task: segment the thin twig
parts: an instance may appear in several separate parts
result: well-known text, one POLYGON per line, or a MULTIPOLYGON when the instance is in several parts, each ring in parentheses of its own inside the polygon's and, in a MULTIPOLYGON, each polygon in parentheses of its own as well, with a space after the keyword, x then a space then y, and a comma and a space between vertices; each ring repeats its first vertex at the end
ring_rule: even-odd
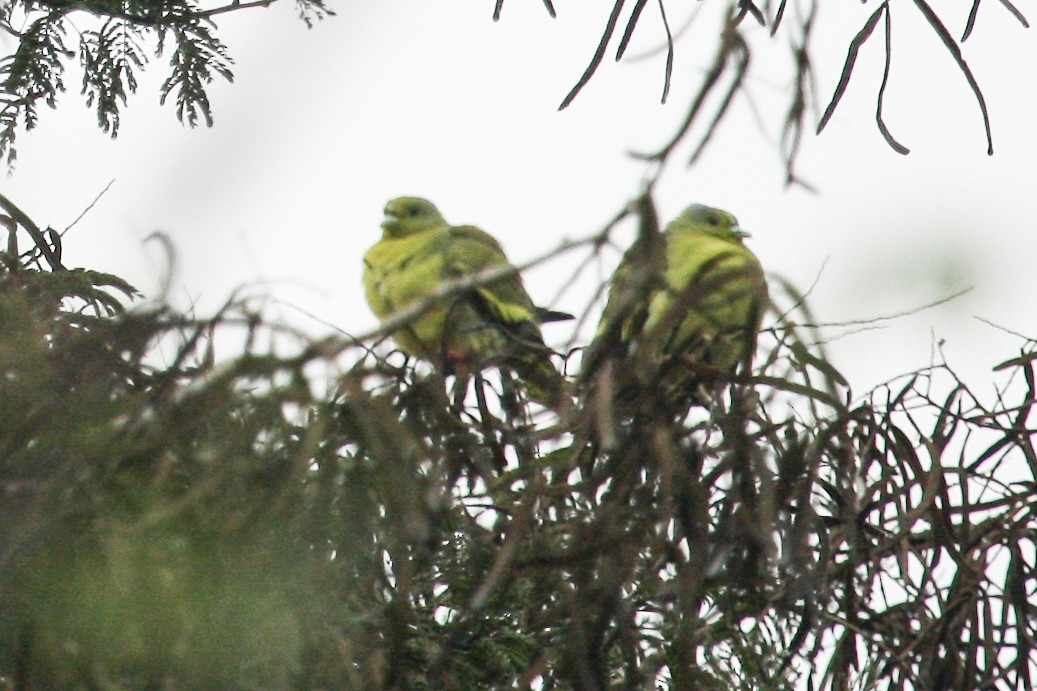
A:
POLYGON ((115 181, 113 177, 104 188, 76 218, 60 233, 62 236, 66 233, 82 219, 108 191, 115 181))

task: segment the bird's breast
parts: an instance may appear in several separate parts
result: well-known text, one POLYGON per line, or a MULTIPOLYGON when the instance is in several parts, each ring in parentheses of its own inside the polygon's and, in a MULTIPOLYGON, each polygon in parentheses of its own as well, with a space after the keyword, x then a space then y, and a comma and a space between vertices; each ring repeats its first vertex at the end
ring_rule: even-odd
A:
POLYGON ((428 295, 441 283, 443 276, 443 253, 435 251, 435 237, 418 236, 384 239, 369 250, 365 258, 365 280, 373 299, 382 309, 380 316, 386 316, 428 295))

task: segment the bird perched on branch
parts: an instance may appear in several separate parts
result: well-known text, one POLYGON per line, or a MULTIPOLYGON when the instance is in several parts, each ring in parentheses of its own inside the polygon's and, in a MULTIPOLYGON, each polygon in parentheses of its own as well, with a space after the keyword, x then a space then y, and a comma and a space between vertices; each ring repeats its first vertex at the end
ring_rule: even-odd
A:
POLYGON ((742 243, 748 234, 739 227, 734 216, 724 211, 695 204, 691 206, 666 226, 656 252, 647 251, 643 240, 630 249, 614 275, 598 331, 599 338, 605 339, 603 351, 626 352, 634 359, 635 371, 650 372, 650 384, 660 384, 668 391, 679 390, 692 397, 701 385, 717 382, 751 364, 763 311, 768 303, 768 291, 762 267, 756 256, 742 243))
POLYGON ((432 294, 453 279, 471 279, 477 282, 480 273, 511 266, 500 244, 491 235, 473 226, 450 226, 431 201, 414 197, 401 197, 386 203, 382 238, 365 254, 363 278, 367 302, 383 323, 404 309, 429 301, 426 308, 391 333, 400 350, 438 365, 449 375, 497 365, 513 370, 524 383, 531 398, 557 410, 565 397, 565 380, 550 361, 551 350, 544 343, 540 329, 541 323, 571 319, 572 315, 536 307, 526 291, 518 272, 512 271, 480 284, 448 291, 437 298, 432 294))

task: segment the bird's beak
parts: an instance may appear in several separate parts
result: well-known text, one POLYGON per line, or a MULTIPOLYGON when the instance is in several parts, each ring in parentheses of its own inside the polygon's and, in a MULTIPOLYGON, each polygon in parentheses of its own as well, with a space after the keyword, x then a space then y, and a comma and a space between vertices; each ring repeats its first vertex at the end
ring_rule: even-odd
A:
POLYGON ((731 228, 733 233, 740 238, 747 238, 752 237, 750 233, 739 226, 735 226, 731 228))
POLYGON ((387 226, 397 224, 400 218, 393 213, 386 211, 383 220, 381 224, 383 228, 386 228, 387 226))

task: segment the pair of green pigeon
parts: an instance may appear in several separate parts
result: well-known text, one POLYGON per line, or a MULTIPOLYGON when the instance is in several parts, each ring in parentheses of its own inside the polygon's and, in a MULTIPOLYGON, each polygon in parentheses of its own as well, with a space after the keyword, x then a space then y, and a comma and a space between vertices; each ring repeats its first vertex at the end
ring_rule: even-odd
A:
MULTIPOLYGON (((552 363, 540 330, 542 323, 573 318, 567 314, 535 306, 499 244, 491 235, 473 226, 451 226, 430 201, 414 197, 400 197, 386 204, 382 238, 364 256, 364 285, 368 304, 383 322, 418 302, 425 307, 391 334, 400 350, 439 365, 447 373, 473 372, 490 365, 515 371, 531 398, 558 411, 568 397, 565 380, 552 363), (455 285, 456 290, 442 288, 449 280, 469 278, 474 285, 455 285), (494 269, 503 274, 485 282, 473 277, 494 269)), ((661 377, 690 389, 708 381, 716 381, 751 363, 761 318, 768 299, 763 269, 755 255, 742 243, 746 235, 730 213, 694 204, 665 227, 663 250, 645 264, 645 253, 628 252, 614 275, 597 334, 607 350, 621 349, 641 362, 653 363, 661 377)))

